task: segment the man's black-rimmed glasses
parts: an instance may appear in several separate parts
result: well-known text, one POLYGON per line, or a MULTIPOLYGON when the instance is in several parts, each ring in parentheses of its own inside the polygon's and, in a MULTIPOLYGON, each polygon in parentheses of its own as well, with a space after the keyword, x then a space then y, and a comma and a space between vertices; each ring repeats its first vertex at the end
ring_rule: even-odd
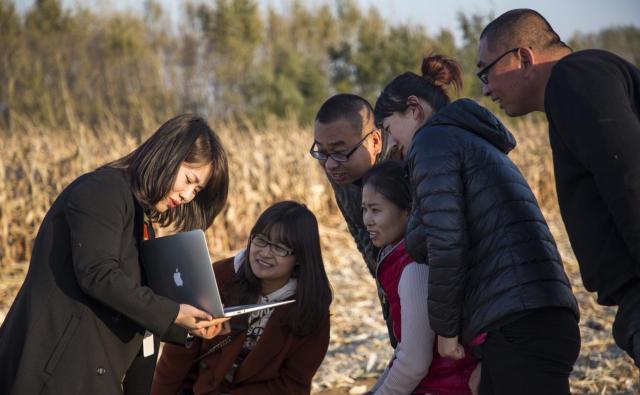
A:
POLYGON ((517 48, 513 48, 505 52, 498 57, 492 62, 483 68, 476 74, 483 84, 488 84, 488 74, 491 68, 497 64, 502 58, 511 53, 513 53, 519 50, 520 49, 518 46, 517 48))
POLYGON ((377 127, 366 134, 349 152, 345 153, 326 153, 315 150, 314 149, 317 143, 316 144, 315 140, 309 151, 312 157, 320 161, 325 161, 330 158, 339 163, 343 163, 348 161, 350 156, 362 145, 369 135, 379 129, 377 127))

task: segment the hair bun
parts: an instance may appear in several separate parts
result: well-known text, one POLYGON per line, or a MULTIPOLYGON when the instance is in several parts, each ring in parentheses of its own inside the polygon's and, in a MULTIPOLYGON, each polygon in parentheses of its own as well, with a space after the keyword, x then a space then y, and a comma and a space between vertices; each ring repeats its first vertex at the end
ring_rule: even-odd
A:
POLYGON ((432 54, 423 58, 421 67, 422 77, 432 84, 444 88, 444 87, 452 84, 457 91, 462 90, 462 76, 461 65, 453 59, 442 55, 432 54))

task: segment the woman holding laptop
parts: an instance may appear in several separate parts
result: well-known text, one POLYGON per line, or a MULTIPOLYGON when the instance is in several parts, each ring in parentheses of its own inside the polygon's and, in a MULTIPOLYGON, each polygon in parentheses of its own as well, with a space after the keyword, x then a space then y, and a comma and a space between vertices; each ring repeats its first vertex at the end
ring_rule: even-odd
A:
MULTIPOLYGON (((226 202, 228 186, 228 174, 226 154, 218 138, 203 119, 192 115, 180 115, 166 122, 144 143, 128 155, 76 179, 59 195, 44 218, 34 243, 29 270, 22 286, 0 330, 0 394, 113 394, 136 391, 127 388, 132 375, 127 372, 140 352, 138 360, 155 352, 152 334, 166 341, 185 343, 187 331, 197 336, 212 337, 220 333, 222 320, 215 320, 208 314, 188 305, 182 305, 156 294, 146 286, 139 259, 139 243, 153 234, 149 221, 183 230, 209 227, 226 202)), ((139 370, 133 386, 151 382, 153 367, 139 370)), ((156 360, 150 355, 143 365, 153 364, 156 360)))
POLYGON ((312 378, 325 356, 329 341, 329 307, 332 297, 321 254, 317 220, 311 211, 301 204, 289 200, 272 205, 259 217, 250 234, 246 249, 237 255, 214 264, 214 272, 225 305, 233 305, 274 302, 295 299, 294 303, 231 318, 231 333, 209 340, 196 338, 190 349, 168 344, 164 347, 156 369, 152 389, 153 395, 198 394, 254 394, 310 394, 312 378))

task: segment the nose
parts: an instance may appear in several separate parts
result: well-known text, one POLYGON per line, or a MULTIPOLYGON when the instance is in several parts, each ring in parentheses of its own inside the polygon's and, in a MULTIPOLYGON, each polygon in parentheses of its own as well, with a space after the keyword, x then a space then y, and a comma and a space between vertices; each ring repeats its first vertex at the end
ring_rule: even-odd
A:
POLYGON ((373 225, 373 219, 369 212, 370 211, 364 211, 363 214, 363 223, 365 226, 366 227, 373 225))
POLYGON ((326 161, 325 162, 324 166, 326 170, 332 170, 337 168, 338 166, 339 168, 340 163, 336 161, 331 157, 328 157, 326 161))
POLYGON ((387 143, 390 148, 395 149, 397 148, 398 144, 398 140, 390 133, 388 133, 387 136, 387 143))
POLYGON ((491 90, 489 86, 489 84, 484 84, 483 82, 482 87, 482 94, 485 96, 490 96, 491 94, 491 90))
POLYGON ((179 196, 182 202, 186 204, 187 203, 188 203, 195 198, 197 191, 196 193, 196 188, 195 186, 192 186, 188 187, 183 191, 179 193, 179 196))
POLYGON ((259 247, 258 254, 259 257, 263 258, 270 257, 274 257, 275 255, 272 250, 272 246, 268 244, 264 247, 259 247))

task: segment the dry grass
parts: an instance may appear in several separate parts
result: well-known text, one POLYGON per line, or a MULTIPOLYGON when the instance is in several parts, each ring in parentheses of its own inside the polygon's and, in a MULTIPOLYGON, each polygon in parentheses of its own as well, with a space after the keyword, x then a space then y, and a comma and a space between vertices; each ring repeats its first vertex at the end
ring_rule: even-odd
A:
MULTIPOLYGON (((242 133, 233 125, 221 125, 215 128, 227 148, 230 158, 231 186, 229 204, 207 235, 213 258, 221 258, 242 247, 250 228, 261 211, 276 200, 291 199, 306 203, 316 214, 321 225, 325 259, 331 280, 337 290, 330 353, 316 381, 316 388, 356 386, 361 379, 373 376, 385 361, 378 361, 371 372, 371 347, 362 347, 363 328, 375 328, 370 335, 383 340, 378 343, 384 348, 384 329, 379 318, 372 283, 368 278, 335 204, 330 188, 317 164, 307 153, 311 140, 311 131, 303 129, 292 122, 280 122, 260 131, 244 124, 242 133), (337 377, 331 375, 331 365, 347 357, 357 361, 360 357, 368 367, 337 377), (349 308, 357 305, 367 309, 368 314, 355 314, 349 308), (349 348, 349 343, 358 344, 358 348, 349 348)), ((15 133, 3 135, 0 159, 0 241, 0 320, 1 322, 20 285, 28 266, 31 245, 43 216, 57 194, 76 177, 132 150, 139 143, 115 122, 93 131, 80 124, 68 130, 43 130, 25 118, 15 117, 15 133)), ((514 130, 520 145, 511 156, 520 166, 539 200, 565 258, 566 266, 582 310, 581 328, 583 337, 582 352, 572 377, 573 392, 579 394, 634 394, 640 392, 639 375, 629 360, 611 341, 610 330, 614 311, 596 305, 593 296, 585 291, 558 214, 550 153, 544 125, 527 118, 514 130)))

